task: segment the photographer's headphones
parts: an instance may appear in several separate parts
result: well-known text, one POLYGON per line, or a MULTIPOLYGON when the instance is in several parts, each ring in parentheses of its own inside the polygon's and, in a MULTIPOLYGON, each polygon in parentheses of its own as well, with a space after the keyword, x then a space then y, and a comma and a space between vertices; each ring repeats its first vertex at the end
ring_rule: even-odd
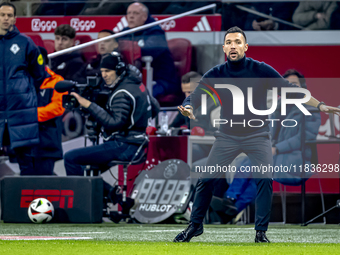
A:
POLYGON ((126 66, 122 58, 122 55, 116 51, 114 51, 110 53, 113 57, 117 58, 117 63, 115 71, 116 71, 116 75, 119 76, 123 74, 126 69, 126 66))

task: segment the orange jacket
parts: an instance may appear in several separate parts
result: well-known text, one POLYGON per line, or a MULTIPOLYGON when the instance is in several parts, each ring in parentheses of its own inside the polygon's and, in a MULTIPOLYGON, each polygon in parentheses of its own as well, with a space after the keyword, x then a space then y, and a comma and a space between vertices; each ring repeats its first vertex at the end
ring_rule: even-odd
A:
POLYGON ((62 105, 62 96, 68 94, 68 92, 60 93, 54 90, 54 88, 57 82, 64 80, 63 77, 55 73, 50 69, 46 65, 46 72, 52 77, 48 77, 45 79, 40 87, 39 103, 38 112, 38 122, 44 122, 54 118, 62 115, 65 110, 62 105))

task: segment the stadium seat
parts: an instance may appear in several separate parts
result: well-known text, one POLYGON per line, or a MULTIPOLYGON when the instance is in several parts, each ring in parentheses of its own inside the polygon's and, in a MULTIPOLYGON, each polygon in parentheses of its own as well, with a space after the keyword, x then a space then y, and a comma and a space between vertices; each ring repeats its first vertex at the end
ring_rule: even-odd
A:
POLYGON ((40 35, 35 33, 25 33, 25 35, 29 36, 37 46, 45 47, 44 43, 40 35))
MULTIPOLYGON (((302 183, 307 181, 309 179, 303 179, 298 183, 293 185, 283 184, 282 185, 281 181, 286 181, 283 179, 277 179, 273 179, 278 182, 280 186, 280 192, 282 207, 282 212, 283 224, 286 224, 287 220, 287 201, 286 186, 298 186, 302 185, 302 183)), ((317 148, 316 144, 311 144, 312 153, 311 160, 312 158, 311 163, 315 165, 315 166, 318 165, 318 159, 317 148)), ((316 173, 318 180, 320 192, 322 209, 323 214, 325 212, 325 208, 324 195, 322 189, 319 173, 316 173)), ((323 223, 326 224, 326 219, 327 218, 323 217, 323 223)), ((301 222, 302 224, 305 222, 301 222)))
MULTIPOLYGON (((96 57, 97 53, 96 47, 95 45, 91 45, 80 50, 81 52, 85 62, 89 63, 90 62, 92 58, 96 57)), ((76 35, 75 40, 75 45, 79 45, 84 43, 92 41, 92 38, 88 35, 76 35)))
POLYGON ((138 67, 140 66, 136 65, 136 61, 140 60, 141 58, 141 48, 139 47, 137 42, 128 40, 119 40, 119 49, 124 58, 125 61, 129 64, 135 65, 138 67))
MULTIPOLYGON (((180 81, 183 75, 190 71, 191 67, 191 62, 192 48, 191 43, 189 40, 182 38, 176 38, 168 40, 168 46, 171 53, 173 57, 174 62, 177 72, 178 81, 180 81)), ((183 99, 184 99, 183 95, 168 95, 158 98, 159 103, 162 107, 175 106, 182 103, 183 99)))
POLYGON ((180 78, 181 77, 185 74, 190 71, 191 67, 191 63, 192 47, 191 43, 189 40, 182 38, 176 38, 168 40, 168 46, 171 53, 173 57, 175 66, 177 70, 177 74, 180 78))
POLYGON ((43 40, 44 45, 46 50, 47 50, 48 54, 53 53, 55 51, 54 40, 50 40, 46 39, 47 40, 43 40))

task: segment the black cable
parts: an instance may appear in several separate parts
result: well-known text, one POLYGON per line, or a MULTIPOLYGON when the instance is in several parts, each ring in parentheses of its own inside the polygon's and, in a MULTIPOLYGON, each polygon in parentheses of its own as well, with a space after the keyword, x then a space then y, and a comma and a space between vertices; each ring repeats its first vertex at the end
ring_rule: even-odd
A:
MULTIPOLYGON (((129 167, 133 161, 139 153, 141 149, 145 143, 149 139, 145 139, 145 140, 138 149, 135 154, 133 158, 130 162, 127 167, 129 167)), ((135 176, 129 179, 127 179, 127 181, 131 181, 135 179, 141 172, 145 166, 146 162, 146 160, 145 160, 142 167, 135 176)), ((111 169, 110 167, 109 171, 111 175, 118 183, 123 181, 125 180, 120 180, 114 176, 111 170, 111 169)), ((148 147, 146 147, 146 151, 145 155, 149 154, 148 153, 148 147)))

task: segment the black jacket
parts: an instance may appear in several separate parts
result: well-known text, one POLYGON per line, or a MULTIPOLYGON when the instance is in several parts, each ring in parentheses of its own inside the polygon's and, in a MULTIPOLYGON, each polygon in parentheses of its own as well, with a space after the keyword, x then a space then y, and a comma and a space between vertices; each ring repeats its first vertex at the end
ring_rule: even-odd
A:
POLYGON ((93 58, 87 65, 86 70, 86 76, 96 76, 100 77, 101 75, 100 67, 100 63, 102 58, 102 55, 99 54, 95 57, 97 58, 93 58))
POLYGON ((114 138, 118 135, 125 136, 133 136, 145 133, 146 128, 150 119, 155 117, 159 111, 159 104, 148 92, 145 86, 141 81, 141 79, 134 70, 129 69, 118 84, 111 90, 106 103, 105 110, 97 104, 92 102, 88 109, 91 115, 102 127, 104 136, 104 140, 109 140, 114 138))
POLYGON ((51 70, 57 74, 61 75, 65 80, 70 80, 75 81, 81 84, 85 84, 86 82, 86 65, 79 52, 75 51, 72 52, 68 54, 61 55, 51 59, 51 70))

